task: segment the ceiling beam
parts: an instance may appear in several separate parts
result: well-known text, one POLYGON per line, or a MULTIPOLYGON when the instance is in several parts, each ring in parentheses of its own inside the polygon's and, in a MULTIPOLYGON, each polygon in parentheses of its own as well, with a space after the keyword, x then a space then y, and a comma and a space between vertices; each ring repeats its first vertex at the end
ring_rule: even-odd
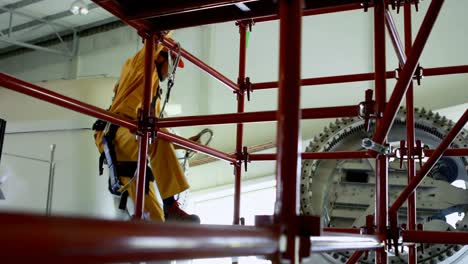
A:
MULTIPOLYGON (((74 15, 68 10, 66 10, 61 12, 43 17, 41 18, 37 18, 31 21, 12 27, 11 31, 12 33, 14 32, 23 30, 31 28, 39 25, 44 23, 48 23, 53 24, 54 21, 68 17, 74 15)), ((89 11, 93 9, 98 8, 98 5, 92 3, 87 5, 89 11)), ((0 32, 4 34, 7 34, 9 29, 2 29, 0 32)), ((28 15, 23 13, 19 14, 20 13, 16 12, 20 15, 26 16, 30 16, 28 15)), ((62 27, 67 28, 66 26, 62 25, 60 26, 62 27)), ((71 27, 67 29, 73 30, 71 27)), ((0 7, 0 9, 4 9, 2 8, 0 7)))
MULTIPOLYGON (((76 32, 80 37, 92 35, 103 31, 100 29, 111 29, 126 26, 126 24, 113 16, 106 19, 94 22, 94 23, 79 26, 75 28, 76 32)), ((46 47, 52 46, 61 42, 57 39, 56 34, 50 34, 28 41, 28 43, 39 46, 46 47)), ((13 45, 0 49, 0 61, 2 57, 10 53, 12 53, 26 47, 17 46, 13 45)), ((58 32, 62 37, 64 41, 70 41, 73 37, 73 32, 62 31, 58 32)), ((0 34, 1 37, 1 31, 0 34)))
POLYGON ((24 42, 13 40, 9 38, 1 36, 0 37, 0 42, 3 42, 18 46, 35 50, 42 51, 50 53, 68 57, 72 57, 74 55, 69 51, 65 51, 44 47, 39 46, 31 44, 24 42))
MULTIPOLYGON (((17 9, 30 5, 43 1, 44 0, 23 0, 18 2, 17 2, 3 6, 3 8, 8 9, 17 9)), ((9 12, 7 11, 3 9, 4 10, 0 10, 0 15, 4 13, 5 13, 9 12)))

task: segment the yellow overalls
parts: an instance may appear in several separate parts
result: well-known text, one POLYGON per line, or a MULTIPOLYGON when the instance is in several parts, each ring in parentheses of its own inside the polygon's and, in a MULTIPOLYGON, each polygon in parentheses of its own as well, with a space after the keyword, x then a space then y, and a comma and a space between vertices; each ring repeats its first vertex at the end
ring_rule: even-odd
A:
MULTIPOLYGON (((133 120, 137 120, 137 112, 141 105, 144 87, 144 62, 145 50, 144 46, 136 55, 126 61, 122 68, 119 82, 116 86, 115 94, 110 111, 133 120)), ((148 149, 148 154, 150 161, 150 166, 161 196, 164 199, 175 195, 189 188, 181 167, 178 162, 173 145, 169 142, 164 140, 158 139, 156 143, 150 145, 148 149)), ((135 139, 135 135, 130 132, 127 128, 120 127, 117 131, 114 141, 116 157, 118 162, 131 161, 137 161, 138 157, 138 143, 135 139)), ((144 211, 149 212, 151 220, 158 221, 164 221, 164 211, 157 199, 154 187, 150 184, 148 194, 145 195, 144 204, 144 211)), ((101 154, 103 150, 102 135, 103 131, 96 131, 95 136, 95 142, 101 154)), ((156 70, 153 71, 152 96, 155 95, 159 83, 159 79, 156 70)), ((136 181, 135 180, 128 190, 130 198, 135 202, 136 181)), ((163 47, 158 44, 155 48, 153 61, 155 61, 163 47)), ((130 181, 130 177, 120 177, 120 181, 124 185, 130 181)), ((159 116, 159 100, 158 98, 155 109, 156 116, 159 116)))

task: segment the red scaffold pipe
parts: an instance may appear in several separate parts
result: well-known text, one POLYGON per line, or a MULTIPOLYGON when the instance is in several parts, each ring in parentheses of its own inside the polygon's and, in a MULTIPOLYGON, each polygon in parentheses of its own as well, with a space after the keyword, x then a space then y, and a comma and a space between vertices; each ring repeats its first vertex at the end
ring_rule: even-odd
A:
POLYGON ((403 204, 407 200, 409 196, 417 187, 432 168, 443 155, 444 151, 448 148, 457 135, 463 128, 463 126, 467 123, 468 119, 468 110, 465 111, 463 115, 446 136, 440 144, 434 151, 431 156, 417 173, 416 177, 413 178, 395 201, 391 207, 388 212, 394 215, 397 211, 403 204))
MULTIPOLYGON (((147 155, 150 132, 146 128, 138 127, 138 162, 136 183, 135 202, 135 209, 134 219, 142 219, 144 215, 145 190, 146 180, 147 155)), ((139 118, 140 121, 154 117, 153 111, 151 109, 152 87, 152 80, 154 68, 154 63, 153 58, 155 42, 154 40, 154 36, 150 35, 145 41, 144 73, 144 87, 142 97, 142 106, 139 118)))
MULTIPOLYGON (((158 128, 167 127, 194 126, 199 125, 211 125, 232 124, 236 124, 256 122, 260 122, 277 121, 277 111, 262 111, 260 112, 243 112, 228 114, 223 114, 200 116, 192 116, 168 118, 159 119, 157 124, 158 128)), ((351 105, 347 106, 326 107, 318 108, 301 109, 302 119, 338 118, 341 117, 354 117, 358 116, 359 110, 359 106, 355 105, 351 105)))
POLYGON ((424 231, 406 230, 402 230, 401 235, 404 243, 420 243, 443 244, 451 244, 468 245, 468 232, 454 232, 432 231, 424 231))
MULTIPOLYGON (((336 152, 307 152, 301 153, 301 157, 303 160, 312 159, 356 159, 373 158, 373 156, 366 151, 340 151, 336 152)), ((263 154, 249 154, 249 161, 261 161, 276 160, 278 154, 274 153, 267 153, 263 154)))
MULTIPOLYGON (((376 121, 377 127, 382 121, 381 117, 379 114, 383 112, 386 102, 386 53, 385 30, 385 16, 386 4, 384 0, 376 0, 374 3, 374 49, 375 89, 375 96, 377 117, 376 121)), ((387 157, 379 155, 375 161, 375 173, 376 177, 375 188, 375 223, 377 232, 382 234, 386 233, 387 223, 388 197, 388 161, 387 157)), ((376 263, 383 264, 387 264, 387 252, 381 248, 376 251, 375 257, 376 263)))
POLYGON ((346 263, 347 264, 355 264, 364 253, 364 251, 355 251, 351 256, 346 263))
MULTIPOLYGON (((239 67, 238 84, 240 85, 245 81, 246 61, 246 43, 247 25, 241 22, 238 23, 239 29, 239 42, 239 67)), ((234 190, 234 205, 233 220, 233 224, 236 225, 240 224, 240 215, 241 193, 241 181, 242 173, 241 162, 238 161, 234 166, 235 171, 234 190)), ((236 155, 237 159, 242 158, 243 136, 244 127, 243 124, 237 124, 236 129, 236 155)), ((245 94, 243 90, 237 94, 237 113, 244 113, 245 101, 245 94)))
POLYGON ((258 227, 211 225, 188 225, 142 221, 118 221, 65 217, 49 217, 27 214, 0 213, 0 224, 2 228, 0 258, 3 263, 22 263, 35 262, 39 259, 46 263, 87 263, 130 262, 217 257, 264 255, 276 254, 279 250, 279 231, 269 227, 258 227))
POLYGON ((162 16, 168 16, 187 13, 188 12, 195 12, 215 8, 223 7, 231 5, 235 3, 241 3, 250 1, 248 0, 198 0, 196 1, 158 1, 157 7, 148 9, 137 9, 137 13, 132 11, 128 16, 127 19, 131 21, 145 19, 162 16))
MULTIPOLYGON (((443 156, 468 156, 468 148, 461 148, 457 149, 447 149, 443 154, 443 156)), ((424 150, 423 151, 425 156, 431 156, 434 154, 435 150, 433 149, 426 149, 424 150)))
POLYGON ((397 113, 397 111, 412 79, 418 65, 418 62, 428 38, 430 34, 444 2, 444 0, 433 0, 430 5, 416 38, 413 46, 405 64, 401 72, 400 77, 397 82, 383 114, 381 123, 377 125, 376 132, 373 139, 377 144, 382 144, 386 137, 393 123, 397 113))
POLYGON ((359 234, 361 233, 361 230, 357 228, 342 228, 331 227, 327 228, 323 228, 323 232, 341 233, 359 234))
MULTIPOLYGON (((358 10, 363 8, 360 2, 356 2, 358 3, 353 3, 335 6, 318 8, 306 9, 302 12, 302 16, 308 16, 324 14, 339 12, 349 11, 354 10, 358 10)), ((277 20, 279 19, 279 15, 268 15, 270 16, 265 16, 252 19, 255 23, 266 22, 270 21, 277 20)), ((369 7, 373 6, 369 3, 369 7)))
POLYGON ((0 86, 20 93, 25 94, 38 99, 87 115, 107 121, 120 126, 128 128, 131 130, 135 130, 137 126, 135 121, 125 118, 92 105, 80 101, 57 93, 30 83, 20 80, 4 73, 0 73, 0 86))
POLYGON ((232 163, 236 163, 236 158, 228 154, 214 149, 197 143, 193 141, 189 140, 173 134, 165 132, 159 129, 157 133, 157 138, 169 141, 179 146, 192 150, 197 151, 216 158, 232 163))
POLYGON ((277 123, 277 147, 278 159, 276 163, 276 183, 275 222, 279 224, 284 230, 287 230, 286 239, 286 258, 292 263, 299 263, 299 246, 297 238, 297 229, 296 220, 299 213, 299 175, 300 153, 299 144, 301 112, 300 106, 301 40, 302 10, 302 1, 279 0, 279 7, 280 20, 279 25, 280 36, 279 41, 279 81, 277 123))
MULTIPOLYGON (((414 91, 413 82, 410 82, 406 96, 406 121, 407 143, 407 172, 408 184, 416 174, 416 166, 415 159, 413 155, 414 152, 415 138, 414 103, 414 91)), ((404 27, 405 49, 405 53, 409 55, 412 45, 412 40, 411 3, 404 3, 404 27)), ((408 197, 407 210, 407 230, 416 230, 416 217, 417 212, 416 207, 416 190, 408 197)), ((408 264, 417 264, 417 254, 415 245, 408 245, 408 264)), ((403 58, 405 59, 404 64, 406 61, 406 56, 403 58)))
POLYGON ((308 152, 302 153, 302 159, 306 160, 307 159, 363 159, 372 158, 374 157, 368 153, 370 152, 364 151, 339 151, 335 152, 308 152))
MULTIPOLYGON (((218 80, 232 90, 237 92, 240 90, 237 84, 232 81, 199 59, 185 50, 185 49, 181 48, 181 56, 189 61, 198 67, 202 70, 218 80)), ((165 38, 164 37, 161 41, 162 45, 163 45, 169 49, 173 50, 177 49, 175 44, 172 40, 165 38)))
POLYGON ((146 21, 138 20, 140 21, 133 21, 129 20, 126 16, 126 12, 119 3, 116 3, 116 1, 102 0, 91 0, 118 18, 126 23, 130 26, 134 28, 139 32, 149 32, 151 28, 151 24, 146 21))
POLYGON ((462 65, 458 66, 439 67, 433 68, 425 68, 424 71, 424 76, 435 76, 442 75, 455 74, 459 74, 468 73, 468 65, 462 65))
MULTIPOLYGON (((319 77, 305 79, 301 80, 301 85, 304 86, 322 85, 329 84, 345 83, 367 81, 374 81, 374 73, 360 73, 358 74, 353 74, 333 76, 319 77)), ((433 76, 455 74, 463 74, 468 73, 468 65, 461 65, 457 66, 440 67, 432 68, 424 68, 424 77, 433 76)), ((278 87, 278 82, 265 82, 261 83, 256 83, 252 84, 252 90, 256 90, 273 89, 278 87)), ((385 75, 386 79, 392 79, 396 77, 395 71, 387 71, 385 75)))

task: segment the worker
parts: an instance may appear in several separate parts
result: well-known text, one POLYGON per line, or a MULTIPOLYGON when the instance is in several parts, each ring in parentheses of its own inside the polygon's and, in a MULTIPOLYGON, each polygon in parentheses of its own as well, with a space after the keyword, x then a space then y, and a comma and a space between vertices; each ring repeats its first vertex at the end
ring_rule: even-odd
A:
MULTIPOLYGON (((195 215, 191 215, 182 210, 174 196, 189 188, 182 169, 175 154, 175 149, 172 143, 158 138, 155 143, 149 145, 148 150, 149 163, 150 167, 146 169, 146 181, 144 203, 144 212, 151 221, 181 221, 195 223, 200 223, 200 218, 195 215), (158 201, 153 179, 155 181, 160 195, 163 200, 163 209, 158 201)), ((135 203, 136 180, 133 180, 137 170, 138 150, 138 144, 133 133, 129 129, 99 120, 93 125, 95 142, 101 155, 100 162, 100 171, 102 175, 102 165, 103 161, 107 162, 109 169, 109 191, 114 194, 122 196, 119 208, 124 210, 126 203, 126 197, 130 196, 135 203)), ((141 106, 144 87, 144 67, 145 49, 144 47, 131 58, 126 61, 122 68, 120 78, 114 89, 114 96, 109 111, 133 120, 137 120, 138 110, 141 106)), ((159 81, 164 81, 168 76, 170 71, 169 67, 174 58, 174 54, 158 43, 154 48, 153 60, 155 64, 155 69, 152 73, 152 106, 157 117, 160 115, 159 81)), ((183 67, 183 62, 177 58, 175 67, 183 67)), ((194 136, 189 139, 197 141, 200 137, 194 136)))

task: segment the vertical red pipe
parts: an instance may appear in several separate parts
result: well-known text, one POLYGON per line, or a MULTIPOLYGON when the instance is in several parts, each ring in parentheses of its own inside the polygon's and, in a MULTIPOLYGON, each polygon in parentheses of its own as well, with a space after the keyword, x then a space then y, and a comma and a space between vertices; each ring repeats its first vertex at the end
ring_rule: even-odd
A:
MULTIPOLYGON (((238 84, 240 88, 245 81, 246 55, 246 26, 243 22, 239 22, 240 45, 239 48, 239 67, 238 84)), ((241 188, 241 181, 242 171, 241 162, 234 163, 235 169, 235 182, 234 201, 234 205, 233 224, 238 226, 240 219, 240 210, 241 188)), ((243 137, 243 123, 237 124, 236 147, 236 153, 238 158, 240 158, 242 153, 243 137)), ((237 93, 237 113, 244 113, 244 105, 245 99, 244 90, 241 89, 241 91, 237 93)))
MULTIPOLYGON (((149 140, 149 132, 147 128, 142 128, 140 125, 139 130, 140 130, 138 160, 138 169, 136 185, 135 213, 134 218, 137 219, 142 219, 144 207, 145 185, 147 157, 147 153, 149 140)), ((143 120, 147 120, 151 115, 151 90, 152 86, 153 60, 154 44, 155 44, 153 35, 151 35, 145 40, 144 79, 144 85, 142 106, 141 113, 143 120)))
POLYGON ((347 264, 353 264, 357 263, 357 262, 362 255, 363 255, 364 251, 355 251, 351 257, 350 257, 346 263, 347 264))
POLYGON ((300 160, 299 134, 300 118, 300 67, 301 45, 301 25, 302 1, 280 0, 280 40, 279 71, 279 94, 277 118, 278 122, 277 131, 277 185, 275 211, 275 220, 282 228, 287 235, 286 255, 291 263, 298 263, 299 259, 298 255, 299 249, 296 239, 297 228, 294 223, 299 212, 298 200, 300 160))
POLYGON ((382 121, 377 126, 376 132, 373 138, 374 141, 380 144, 384 141, 394 121, 399 107, 416 70, 418 63, 420 57, 440 11, 445 0, 433 0, 431 3, 414 42, 414 44, 399 77, 391 96, 385 109, 386 114, 382 117, 382 121))
MULTIPOLYGON (((375 95, 377 106, 377 126, 381 121, 382 113, 384 112, 386 100, 386 72, 385 25, 385 4, 384 0, 376 0, 374 8, 374 49, 375 55, 374 59, 375 77, 375 95)), ((388 187, 387 183, 388 177, 388 161, 387 157, 383 155, 379 155, 376 159, 376 194, 375 198, 376 207, 375 218, 378 233, 383 234, 386 232, 387 224, 388 197, 388 187)), ((384 249, 377 249, 375 261, 379 264, 387 264, 387 254, 384 249)))
MULTIPOLYGON (((407 142, 408 147, 407 156, 408 154, 407 163, 408 183, 414 177, 416 172, 415 161, 413 156, 415 143, 414 102, 413 83, 411 80, 406 96, 406 111, 407 109, 406 118, 407 142)), ((412 22, 411 17, 411 3, 404 3, 404 24, 405 46, 405 51, 407 55, 410 53, 412 42, 412 30, 411 26, 412 22)), ((407 226, 408 230, 416 230, 416 201, 415 199, 416 191, 409 196, 407 210, 407 226)), ((415 245, 409 245, 408 264, 417 264, 417 259, 416 249, 415 245)))

